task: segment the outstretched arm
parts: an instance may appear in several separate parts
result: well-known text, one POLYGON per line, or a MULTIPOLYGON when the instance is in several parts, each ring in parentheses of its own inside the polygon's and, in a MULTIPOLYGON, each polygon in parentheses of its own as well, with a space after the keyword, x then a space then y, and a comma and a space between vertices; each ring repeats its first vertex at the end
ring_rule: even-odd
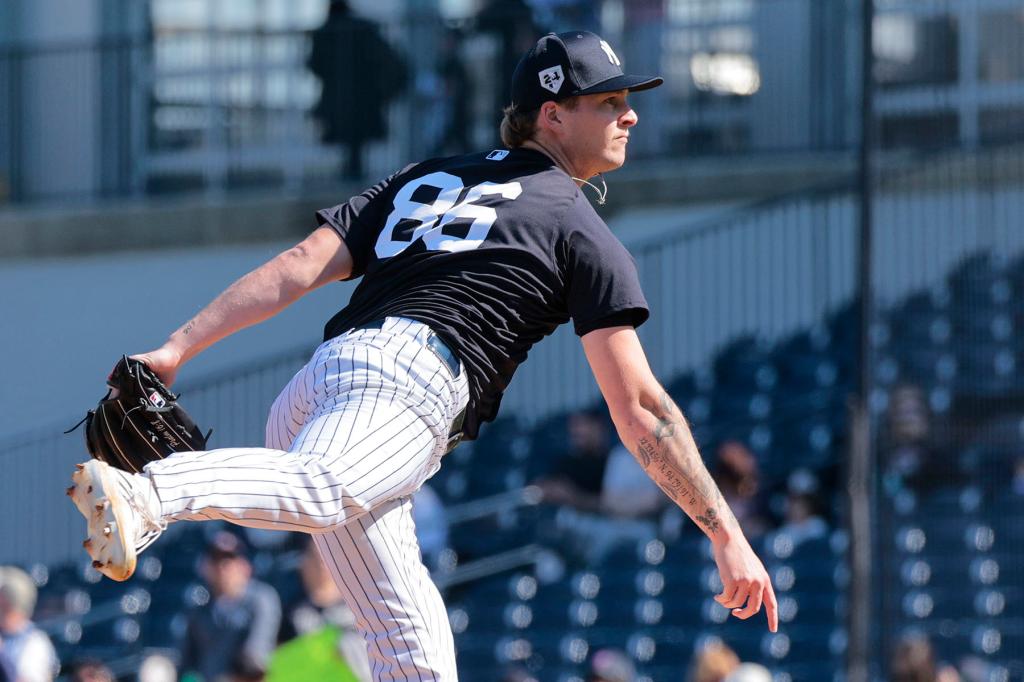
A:
POLYGON ((614 327, 592 331, 581 338, 585 352, 610 411, 620 438, 648 474, 671 499, 699 526, 712 542, 715 560, 725 589, 715 599, 739 618, 749 618, 765 606, 771 632, 777 630, 777 610, 776 599, 766 570, 751 548, 719 490, 703 463, 684 416, 652 374, 638 337, 633 327, 614 327))
POLYGON ((336 231, 329 227, 321 227, 295 246, 285 251, 237 280, 192 318, 174 332, 161 347, 151 352, 133 356, 147 363, 168 386, 172 384, 180 366, 209 346, 235 332, 271 317, 307 293, 329 282, 348 277, 353 265, 350 252, 336 231))

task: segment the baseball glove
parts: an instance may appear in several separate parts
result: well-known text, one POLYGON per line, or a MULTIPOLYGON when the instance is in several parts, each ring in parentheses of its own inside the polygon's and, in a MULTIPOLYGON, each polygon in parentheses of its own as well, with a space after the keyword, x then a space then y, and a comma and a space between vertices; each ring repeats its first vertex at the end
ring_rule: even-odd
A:
POLYGON ((123 356, 107 379, 108 392, 74 429, 84 423, 86 445, 91 456, 123 470, 131 472, 140 472, 147 463, 164 458, 176 452, 204 450, 212 429, 204 437, 194 421, 178 402, 178 396, 170 392, 154 372, 141 361, 123 356))

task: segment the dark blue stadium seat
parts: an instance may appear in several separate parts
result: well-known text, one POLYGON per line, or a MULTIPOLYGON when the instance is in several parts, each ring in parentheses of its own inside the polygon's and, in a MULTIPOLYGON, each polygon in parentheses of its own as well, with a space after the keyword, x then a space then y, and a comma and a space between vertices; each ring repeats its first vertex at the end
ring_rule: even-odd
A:
POLYGON ((713 365, 716 383, 720 387, 746 390, 751 392, 771 390, 778 381, 778 373, 773 364, 772 347, 767 341, 758 337, 749 335, 736 338, 730 342, 716 355, 713 365))

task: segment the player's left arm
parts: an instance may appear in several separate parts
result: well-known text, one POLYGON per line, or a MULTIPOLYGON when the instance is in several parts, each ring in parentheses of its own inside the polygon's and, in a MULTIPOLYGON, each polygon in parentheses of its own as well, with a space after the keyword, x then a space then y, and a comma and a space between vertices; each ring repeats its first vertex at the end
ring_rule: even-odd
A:
POLYGON ((765 606, 771 632, 777 630, 777 602, 768 574, 741 531, 740 527, 703 462, 684 416, 652 373, 636 332, 630 325, 593 330, 582 337, 584 351, 610 411, 620 439, 656 483, 710 538, 724 589, 715 599, 739 618, 747 619, 765 606))

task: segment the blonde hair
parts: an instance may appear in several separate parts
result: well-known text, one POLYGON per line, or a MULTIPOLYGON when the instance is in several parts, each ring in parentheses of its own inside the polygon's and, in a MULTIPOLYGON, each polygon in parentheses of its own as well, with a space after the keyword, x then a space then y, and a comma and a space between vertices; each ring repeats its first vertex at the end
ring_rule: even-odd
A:
POLYGON ((690 682, 720 682, 740 665, 740 660, 733 650, 723 643, 719 642, 713 642, 704 647, 697 655, 693 662, 689 678, 690 682))
MULTIPOLYGON (((503 109, 503 118, 500 125, 500 137, 503 144, 509 148, 516 148, 532 138, 536 132, 536 124, 539 108, 526 111, 520 109, 513 103, 503 109)), ((556 102, 569 110, 575 110, 578 103, 578 97, 569 97, 556 102)))
POLYGON ((514 105, 508 105, 503 111, 503 118, 500 125, 500 137, 503 144, 510 149, 519 147, 533 136, 536 130, 536 118, 539 110, 521 111, 514 105))

